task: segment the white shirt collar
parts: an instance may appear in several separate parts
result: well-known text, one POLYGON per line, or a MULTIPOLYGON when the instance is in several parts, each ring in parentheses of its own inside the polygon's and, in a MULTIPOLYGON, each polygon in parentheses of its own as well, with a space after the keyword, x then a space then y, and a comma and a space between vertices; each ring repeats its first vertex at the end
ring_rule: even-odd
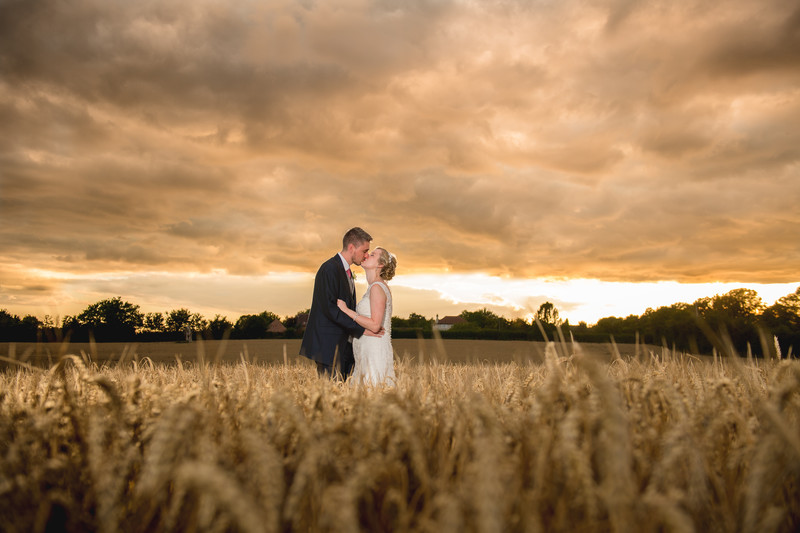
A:
POLYGON ((343 264, 344 269, 345 271, 351 268, 350 267, 350 266, 346 259, 343 257, 341 253, 338 253, 339 256, 343 264))

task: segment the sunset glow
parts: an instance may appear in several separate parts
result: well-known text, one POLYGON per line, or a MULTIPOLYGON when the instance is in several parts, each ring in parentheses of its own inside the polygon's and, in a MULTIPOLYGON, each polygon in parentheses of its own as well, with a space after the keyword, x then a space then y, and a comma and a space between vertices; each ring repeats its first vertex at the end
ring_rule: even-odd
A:
POLYGON ((121 296, 149 312, 185 307, 208 317, 272 311, 285 316, 309 307, 315 269, 340 248, 342 233, 358 224, 398 257, 398 277, 393 281, 396 314, 448 315, 485 306, 509 317, 525 317, 548 300, 572 323, 626 315, 744 287, 756 290, 768 305, 800 286, 800 9, 788 1, 677 2, 567 1, 504 2, 347 0, 342 2, 268 1, 44 2, 3 2, 0 10, 0 308, 19 314, 65 316, 103 298, 121 296))

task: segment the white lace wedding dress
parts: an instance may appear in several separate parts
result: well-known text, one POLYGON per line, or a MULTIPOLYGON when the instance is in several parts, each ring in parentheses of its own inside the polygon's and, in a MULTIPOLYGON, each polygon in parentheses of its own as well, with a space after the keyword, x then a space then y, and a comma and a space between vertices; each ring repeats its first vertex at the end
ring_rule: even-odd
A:
POLYGON ((353 347, 355 364, 352 376, 353 382, 371 385, 395 385, 395 379, 391 333, 392 296, 388 286, 379 281, 377 281, 369 285, 364 295, 356 307, 356 312, 360 315, 371 317, 370 294, 371 288, 375 285, 379 285, 386 294, 386 306, 383 320, 384 336, 376 337, 365 335, 353 339, 353 347))

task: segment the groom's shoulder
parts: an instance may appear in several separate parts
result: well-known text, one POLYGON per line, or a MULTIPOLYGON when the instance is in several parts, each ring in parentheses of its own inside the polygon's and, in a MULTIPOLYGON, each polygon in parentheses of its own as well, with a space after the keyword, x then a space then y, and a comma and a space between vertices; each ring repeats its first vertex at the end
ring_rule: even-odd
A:
POLYGON ((321 271, 331 270, 338 265, 341 261, 339 258, 338 254, 323 262, 319 269, 321 271))

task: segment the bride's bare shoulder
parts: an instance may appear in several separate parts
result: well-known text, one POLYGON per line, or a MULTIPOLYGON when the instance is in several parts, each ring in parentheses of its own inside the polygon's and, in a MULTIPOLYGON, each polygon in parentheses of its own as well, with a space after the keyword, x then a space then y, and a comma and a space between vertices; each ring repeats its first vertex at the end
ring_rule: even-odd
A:
POLYGON ((371 295, 375 294, 376 295, 383 295, 385 298, 390 292, 388 285, 380 281, 375 281, 370 287, 369 291, 371 295))

